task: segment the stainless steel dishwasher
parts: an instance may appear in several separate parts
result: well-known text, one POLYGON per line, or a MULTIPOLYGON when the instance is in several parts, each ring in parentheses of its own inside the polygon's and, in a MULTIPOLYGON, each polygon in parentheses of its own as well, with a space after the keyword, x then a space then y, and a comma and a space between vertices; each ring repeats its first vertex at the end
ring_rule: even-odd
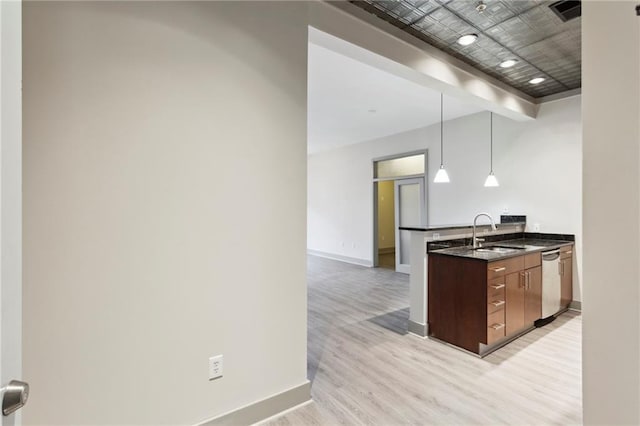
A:
POLYGON ((560 265, 560 249, 542 252, 542 319, 549 318, 561 310, 561 286, 560 265))

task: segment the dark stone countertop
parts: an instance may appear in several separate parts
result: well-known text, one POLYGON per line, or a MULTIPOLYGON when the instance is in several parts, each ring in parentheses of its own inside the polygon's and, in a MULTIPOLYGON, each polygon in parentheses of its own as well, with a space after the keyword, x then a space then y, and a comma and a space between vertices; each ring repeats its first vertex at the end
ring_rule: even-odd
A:
POLYGON ((499 247, 512 250, 504 252, 493 252, 489 251, 475 250, 469 246, 454 247, 429 251, 429 255, 444 255, 484 261, 490 262, 537 252, 552 250, 567 245, 574 245, 573 241, 566 240, 548 239, 520 238, 522 239, 512 239, 500 241, 493 241, 490 243, 484 244, 482 248, 499 247))

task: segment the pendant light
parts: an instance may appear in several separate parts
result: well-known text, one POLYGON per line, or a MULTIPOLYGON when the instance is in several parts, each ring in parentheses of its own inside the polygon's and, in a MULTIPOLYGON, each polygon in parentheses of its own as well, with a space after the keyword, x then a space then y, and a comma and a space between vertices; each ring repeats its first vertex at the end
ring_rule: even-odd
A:
POLYGON ((436 174, 434 179, 434 183, 446 183, 450 182, 447 172, 444 167, 443 160, 443 95, 441 92, 441 115, 440 128, 441 132, 440 136, 441 146, 441 159, 440 168, 436 174))
POLYGON ((493 111, 490 114, 490 138, 491 150, 490 159, 491 163, 490 172, 488 176, 485 181, 484 186, 487 187, 498 187, 499 185, 498 181, 493 172, 493 111))

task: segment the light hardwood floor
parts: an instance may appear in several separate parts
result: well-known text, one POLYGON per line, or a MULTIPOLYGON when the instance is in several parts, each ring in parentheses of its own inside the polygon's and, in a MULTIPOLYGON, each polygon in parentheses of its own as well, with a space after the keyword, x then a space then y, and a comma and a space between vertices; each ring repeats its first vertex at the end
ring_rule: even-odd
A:
POLYGON ((407 334, 409 276, 384 269, 366 268, 310 256, 308 260, 308 375, 312 383, 312 402, 265 423, 269 425, 334 425, 459 424, 514 425, 580 424, 582 420, 581 383, 581 316, 573 312, 566 313, 547 326, 535 330, 482 359, 434 341, 407 334))

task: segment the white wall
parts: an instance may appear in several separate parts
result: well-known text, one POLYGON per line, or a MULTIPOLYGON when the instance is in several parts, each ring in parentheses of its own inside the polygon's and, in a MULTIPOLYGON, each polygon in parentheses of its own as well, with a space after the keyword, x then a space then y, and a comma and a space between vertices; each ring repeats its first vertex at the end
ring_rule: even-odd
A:
MULTIPOLYGON (((372 158, 427 148, 429 152, 428 212, 430 225, 470 223, 477 212, 487 211, 497 220, 506 206, 511 214, 526 214, 530 231, 534 223, 539 223, 541 232, 576 234, 577 244, 576 284, 581 273, 581 133, 580 96, 541 105, 536 121, 518 122, 494 115, 494 171, 501 184, 499 188, 485 188, 483 184, 490 167, 490 118, 487 112, 477 114, 446 122, 444 129, 444 161, 451 180, 450 184, 434 184, 433 180, 440 162, 440 124, 367 142, 310 155, 308 165, 308 249, 358 259, 363 263, 371 263, 373 254, 372 158)), ((574 300, 580 300, 580 286, 574 285, 574 300)))
POLYGON ((192 424, 306 383, 306 320, 305 231, 307 3, 261 2, 25 2, 24 9, 24 376, 34 390, 23 415, 26 424, 192 424), (224 353, 224 378, 208 381, 208 357, 224 353))
POLYGON ((635 2, 589 2, 582 2, 582 28, 584 171, 584 289, 583 312, 583 373, 584 423, 588 425, 640 425, 640 225, 640 174, 640 18, 634 13, 635 2))

